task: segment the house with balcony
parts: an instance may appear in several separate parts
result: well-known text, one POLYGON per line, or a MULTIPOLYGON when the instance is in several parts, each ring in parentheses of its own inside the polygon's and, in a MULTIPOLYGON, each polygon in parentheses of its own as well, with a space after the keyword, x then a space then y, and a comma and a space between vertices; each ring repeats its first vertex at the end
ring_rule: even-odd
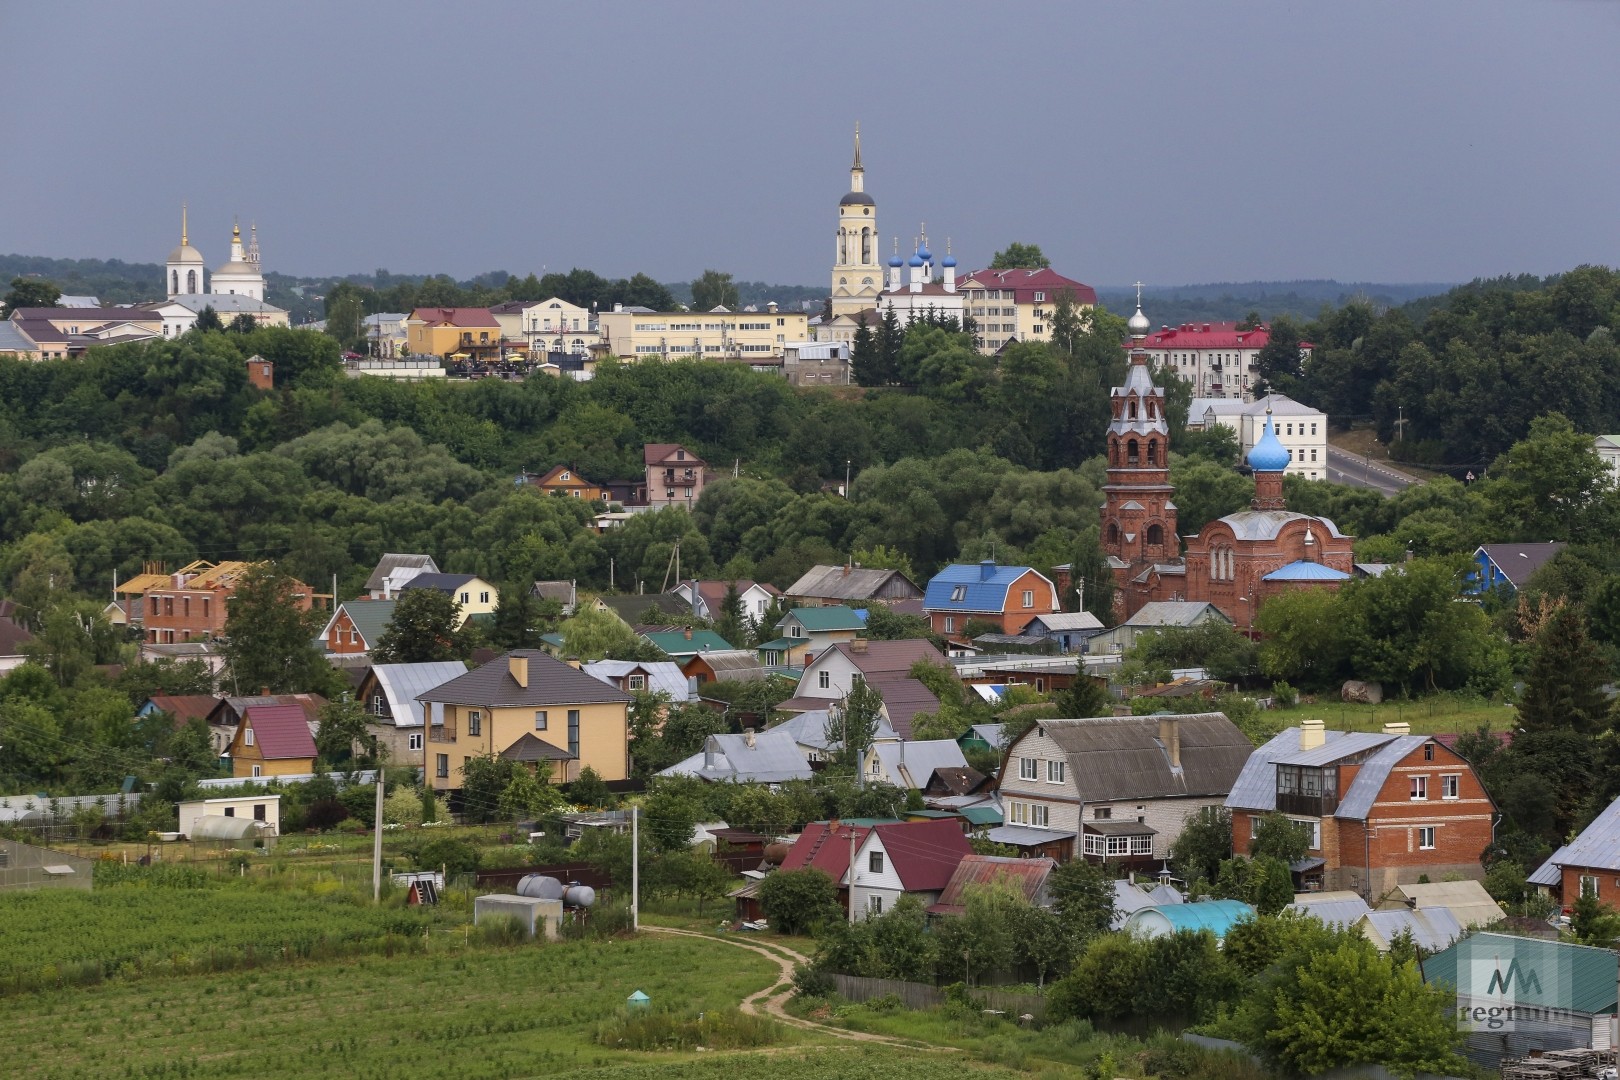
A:
POLYGON ((1382 732, 1327 732, 1321 720, 1307 720, 1254 750, 1225 803, 1232 813, 1234 853, 1246 854, 1261 820, 1275 811, 1295 821, 1307 837, 1307 857, 1293 867, 1299 889, 1353 890, 1371 901, 1393 889, 1426 878, 1437 882, 1448 875, 1477 880, 1484 878, 1480 858, 1493 841, 1496 807, 1469 763, 1433 736, 1411 734, 1406 723, 1387 724, 1382 732))
POLYGON ((646 444, 644 448, 646 506, 654 510, 672 506, 678 506, 690 510, 701 495, 707 481, 705 461, 678 444, 646 444))
POLYGON ((571 783, 587 765, 606 781, 625 780, 629 775, 628 693, 537 650, 514 650, 418 695, 428 719, 428 736, 422 761, 428 782, 436 791, 460 790, 464 765, 474 756, 503 754, 526 763, 550 762, 553 783, 571 783))
POLYGON ((923 605, 934 632, 947 637, 962 638, 970 621, 992 625, 995 633, 1018 636, 1037 616, 1059 612, 1057 589, 1053 581, 1031 568, 1023 566, 1001 566, 989 559, 976 564, 958 564, 947 566, 931 579, 926 588, 923 605))
POLYGON ((1040 720, 1006 748, 997 784, 1006 823, 988 834, 991 840, 1062 861, 1077 857, 1126 869, 1157 871, 1189 819, 1225 803, 1252 750, 1252 743, 1223 713, 1215 712, 1173 715, 1040 720))
POLYGON ((407 346, 410 354, 418 356, 437 356, 442 359, 486 363, 500 360, 502 353, 502 331, 499 323, 487 308, 449 307, 426 307, 415 309, 405 323, 407 346))

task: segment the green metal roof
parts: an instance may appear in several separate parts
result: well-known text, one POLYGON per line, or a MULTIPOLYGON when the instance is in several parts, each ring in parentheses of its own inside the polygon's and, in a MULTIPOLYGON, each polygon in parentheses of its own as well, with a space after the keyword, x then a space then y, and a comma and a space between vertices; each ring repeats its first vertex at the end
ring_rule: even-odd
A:
POLYGON ((684 630, 649 632, 642 634, 643 638, 655 645, 670 656, 690 655, 705 651, 734 650, 733 646, 712 630, 693 630, 689 639, 684 630))
POLYGON ((1594 1014, 1615 1012, 1620 959, 1614 951, 1544 939, 1491 933, 1477 933, 1422 961, 1422 972, 1427 982, 1446 985, 1465 995, 1487 997, 1509 995, 1515 1003, 1594 1014), (1459 983, 1459 966, 1464 976, 1459 983))
POLYGON ((786 653, 796 644, 806 644, 806 639, 779 638, 772 641, 759 645, 756 651, 763 652, 769 651, 786 653))
POLYGON ((1003 820, 1003 813, 993 805, 985 804, 965 807, 960 810, 960 816, 975 825, 990 825, 1001 824, 1003 820))
POLYGON ((905 815, 909 818, 934 819, 951 819, 960 816, 954 812, 938 810, 925 810, 907 811, 905 815))
POLYGON ((342 602, 341 608, 348 616, 369 650, 376 647, 379 640, 392 618, 397 600, 359 600, 342 602))
POLYGON ((841 605, 834 606, 798 608, 792 609, 778 626, 782 625, 790 618, 800 623, 808 632, 859 631, 864 628, 864 623, 852 608, 841 605))

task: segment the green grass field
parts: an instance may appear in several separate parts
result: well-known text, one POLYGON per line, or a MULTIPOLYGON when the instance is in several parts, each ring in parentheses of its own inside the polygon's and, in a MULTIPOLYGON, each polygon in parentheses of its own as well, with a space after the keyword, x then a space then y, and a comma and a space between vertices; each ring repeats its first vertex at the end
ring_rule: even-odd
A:
POLYGON ((1508 729, 1515 720, 1515 711, 1510 705, 1447 695, 1437 695, 1410 701, 1387 701, 1378 705, 1347 704, 1321 694, 1316 704, 1302 703, 1294 708, 1269 714, 1288 726, 1296 726, 1306 718, 1319 718, 1329 730, 1350 731, 1378 731, 1388 722, 1407 722, 1414 734, 1451 733, 1473 731, 1488 722, 1497 731, 1508 729))

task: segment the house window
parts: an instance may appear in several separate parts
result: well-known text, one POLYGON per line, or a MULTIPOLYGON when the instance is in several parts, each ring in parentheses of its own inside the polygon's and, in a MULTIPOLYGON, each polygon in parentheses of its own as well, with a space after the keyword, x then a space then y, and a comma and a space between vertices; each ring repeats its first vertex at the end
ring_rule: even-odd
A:
POLYGON ((1049 808, 1043 804, 1031 804, 1031 825, 1038 827, 1047 827, 1049 819, 1048 816, 1049 808))
POLYGON ((950 602, 963 602, 965 599, 966 589, 966 585, 958 585, 953 587, 950 597, 950 602))
POLYGON ((576 757, 579 753, 580 737, 580 711, 576 709, 568 710, 567 718, 568 728, 568 752, 576 757))
POLYGON ((490 595, 488 591, 480 591, 480 603, 489 603, 490 595))
POLYGON ((1013 801, 1008 804, 1008 817, 1011 822, 1017 824, 1027 824, 1029 805, 1021 802, 1013 801))
POLYGON ((468 734, 471 736, 477 736, 481 734, 481 712, 475 710, 468 712, 468 734))
POLYGON ((1038 779, 1038 772, 1039 762, 1032 758, 1019 758, 1019 779, 1033 781, 1038 779))
POLYGON ((255 804, 253 808, 253 818, 257 821, 267 821, 266 810, 266 806, 263 804, 255 804))
POLYGON ((536 710, 534 716, 534 730, 539 731, 545 731, 548 727, 548 715, 546 710, 536 710))
POLYGON ((436 757, 436 776, 439 778, 447 778, 449 770, 448 754, 438 754, 436 757))
POLYGON ((465 605, 469 602, 470 592, 461 592, 459 598, 460 602, 465 605))
POLYGON ((251 727, 246 727, 244 731, 244 746, 255 746, 255 733, 251 727))
POLYGON ((822 689, 830 689, 830 671, 823 670, 819 673, 818 680, 818 686, 822 689))
POLYGON ((1113 835, 1106 837, 1106 851, 1109 856, 1128 856, 1131 848, 1131 837, 1113 835))
POLYGON ((628 676, 628 685, 630 690, 645 690, 645 676, 640 674, 633 674, 628 676))
POLYGON ((235 817, 235 807, 226 807, 224 811, 224 816, 229 817, 235 817))
POLYGON ((408 749, 412 751, 420 751, 423 746, 423 734, 419 732, 409 733, 408 740, 408 749))
POLYGON ((1101 806, 1094 808, 1093 812, 1094 820, 1107 820, 1111 819, 1111 807, 1101 806))
POLYGON ((1428 827, 1421 827, 1417 829, 1418 846, 1420 850, 1433 850, 1435 847, 1435 827, 1432 826, 1428 827))
POLYGON ((796 623, 789 624, 789 636, 795 638, 801 638, 805 636, 803 627, 796 623))
POLYGON ((1102 836, 1089 834, 1084 837, 1084 854, 1102 856, 1106 854, 1106 838, 1102 836))
POLYGON ((1032 590, 1023 590, 1023 607, 1027 609, 1033 607, 1034 599, 1034 594, 1032 590))
POLYGON ((1442 785, 1442 798, 1446 800, 1455 800, 1459 798, 1460 780, 1460 774, 1446 774, 1441 777, 1442 785))
POLYGON ((1410 800, 1415 801, 1428 800, 1427 785, 1428 777, 1420 775, 1410 777, 1410 800))
POLYGON ((384 716, 388 715, 386 709, 386 700, 383 694, 374 694, 371 703, 371 710, 373 715, 380 716, 384 716))
POLYGON ((1580 897, 1588 897, 1597 898, 1599 894, 1599 884, 1597 875, 1581 875, 1579 881, 1580 897))
POLYGON ((1065 780, 1066 768, 1066 761, 1048 760, 1047 765, 1047 782, 1062 784, 1065 780))
POLYGON ((868 868, 870 873, 879 874, 884 873, 884 854, 880 851, 873 851, 869 853, 868 868))
POLYGON ((871 895, 868 899, 868 910, 871 915, 881 915, 883 908, 883 898, 879 895, 871 895))
POLYGON ((262 774, 262 767, 256 764, 251 767, 251 775, 254 777, 260 777, 262 774))
POLYGON ((1308 850, 1320 850, 1321 844, 1321 829, 1320 820, 1314 819, 1304 820, 1292 819, 1300 831, 1306 842, 1308 850))
POLYGON ((1045 301, 1045 293, 1042 291, 1036 291, 1033 298, 1035 303, 1040 303, 1045 301))
POLYGON ((1424 754, 1423 759, 1426 761, 1430 761, 1434 760, 1434 745, 1431 741, 1424 745, 1424 754))
POLYGON ((955 633, 955 621, 954 617, 948 616, 944 618, 944 633, 955 633))

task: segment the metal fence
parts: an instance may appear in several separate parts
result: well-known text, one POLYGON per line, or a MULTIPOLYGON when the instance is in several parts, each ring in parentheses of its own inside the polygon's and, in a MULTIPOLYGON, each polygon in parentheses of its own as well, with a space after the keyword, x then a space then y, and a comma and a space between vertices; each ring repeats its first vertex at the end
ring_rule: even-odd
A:
MULTIPOLYGON (((892 995, 912 1009, 926 1009, 942 1005, 947 997, 940 987, 914 982, 833 974, 833 978, 838 994, 852 1001, 861 1002, 892 995)), ((998 1011, 1015 1020, 1027 1014, 1037 1022, 1044 1018, 1047 1004, 1043 996, 980 987, 969 991, 970 997, 984 1009, 998 1011)))
POLYGON ((44 848, 12 840, 0 840, 0 889, 33 889, 46 888, 90 890, 93 886, 94 861, 49 848, 44 848))

